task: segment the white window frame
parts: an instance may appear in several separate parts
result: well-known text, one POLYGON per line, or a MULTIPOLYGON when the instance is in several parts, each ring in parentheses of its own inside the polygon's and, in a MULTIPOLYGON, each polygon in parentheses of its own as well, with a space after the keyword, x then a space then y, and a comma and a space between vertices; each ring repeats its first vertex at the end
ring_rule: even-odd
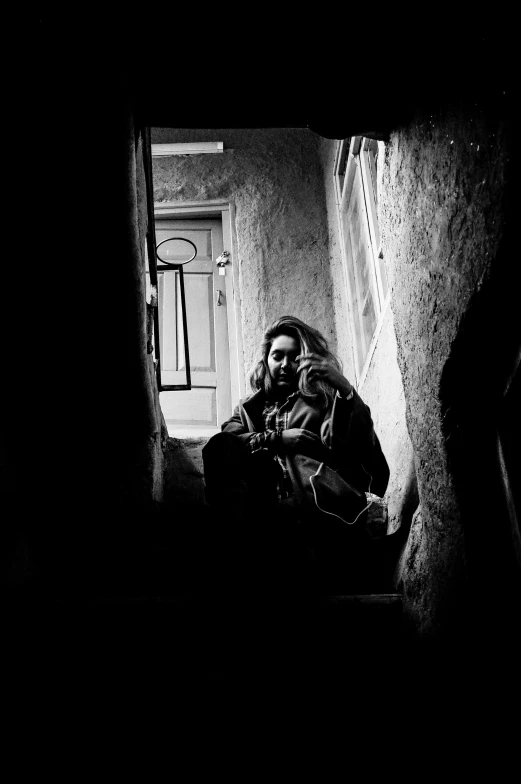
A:
MULTIPOLYGON (((355 136, 350 139, 339 141, 335 157, 334 176, 337 207, 337 215, 341 240, 344 277, 347 297, 352 340, 353 365, 355 369, 357 390, 361 388, 367 375, 386 313, 390 298, 389 284, 385 294, 380 269, 379 260, 383 258, 378 223, 376 206, 368 158, 369 148, 374 141, 362 136, 355 136), (355 332, 354 320, 357 315, 353 313, 352 303, 354 299, 350 287, 346 243, 348 239, 344 235, 342 217, 342 211, 348 209, 357 166, 360 167, 365 209, 363 211, 367 221, 368 233, 370 237, 371 255, 370 273, 373 279, 374 287, 377 294, 375 305, 377 312, 377 321, 363 365, 359 367, 355 342, 355 332)), ((379 154, 383 151, 383 143, 379 142, 379 154)))

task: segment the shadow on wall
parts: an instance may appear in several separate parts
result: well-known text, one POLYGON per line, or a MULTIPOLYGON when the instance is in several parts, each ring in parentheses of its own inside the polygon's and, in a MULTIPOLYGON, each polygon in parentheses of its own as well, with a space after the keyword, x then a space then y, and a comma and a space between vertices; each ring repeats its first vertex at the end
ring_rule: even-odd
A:
POLYGON ((409 524, 407 537, 403 543, 394 574, 393 580, 393 584, 396 589, 402 591, 406 589, 407 583, 407 578, 410 573, 416 573, 421 566, 421 552, 423 526, 422 522, 421 505, 418 505, 409 524))
MULTIPOLYGON (((467 576, 471 589, 493 587, 487 598, 493 605, 490 615, 500 627, 506 618, 505 628, 510 627, 509 617, 519 611, 519 596, 521 592, 521 564, 516 556, 516 543, 519 539, 519 530, 511 523, 497 442, 503 419, 507 417, 509 434, 517 443, 516 450, 518 454, 520 426, 519 419, 506 404, 506 391, 520 352, 521 336, 518 318, 518 288, 514 283, 516 265, 511 263, 514 249, 514 231, 503 237, 489 277, 475 294, 464 318, 443 373, 440 391, 443 413, 443 431, 450 467, 460 505, 464 532, 467 576), (503 596, 500 604, 494 599, 499 595, 503 596)), ((511 484, 519 493, 519 473, 517 469, 508 471, 511 484)))
POLYGON ((399 504, 390 518, 387 538, 389 553, 389 562, 388 567, 394 574, 392 579, 393 587, 398 590, 402 590, 408 570, 414 569, 414 556, 418 548, 418 534, 421 529, 421 519, 417 478, 414 454, 411 449, 409 464, 403 483, 403 490, 399 498, 399 504))
POLYGON ((207 442, 209 438, 196 438, 178 439, 169 437, 166 442, 165 465, 165 502, 167 506, 174 508, 190 508, 206 506, 205 497, 204 476, 202 454, 202 448, 207 442))
POLYGON ((419 503, 418 487, 414 454, 411 448, 408 467, 407 467, 400 493, 398 498, 398 502, 389 507, 389 524, 388 535, 393 535, 401 530, 401 535, 406 538, 411 528, 411 521, 419 503))

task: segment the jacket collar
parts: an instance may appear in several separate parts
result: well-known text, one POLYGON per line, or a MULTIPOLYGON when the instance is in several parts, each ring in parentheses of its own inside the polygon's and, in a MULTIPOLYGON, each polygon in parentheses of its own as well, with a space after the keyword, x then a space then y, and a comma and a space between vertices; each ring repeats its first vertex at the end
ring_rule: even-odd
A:
POLYGON ((260 389, 244 401, 242 405, 247 416, 253 425, 255 430, 262 430, 262 414, 266 400, 266 395, 263 389, 260 389))

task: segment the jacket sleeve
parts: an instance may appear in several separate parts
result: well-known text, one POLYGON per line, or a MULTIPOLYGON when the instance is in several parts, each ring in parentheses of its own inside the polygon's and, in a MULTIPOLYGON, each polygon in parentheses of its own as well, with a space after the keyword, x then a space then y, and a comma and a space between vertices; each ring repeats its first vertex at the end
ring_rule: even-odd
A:
POLYGON ((241 417, 241 408, 240 404, 235 407, 233 414, 230 419, 225 422, 221 426, 221 430, 224 431, 234 433, 243 433, 248 431, 246 424, 241 417))
POLYGON ((388 465, 374 428, 369 407, 364 403, 355 390, 351 401, 337 396, 334 402, 331 416, 324 424, 322 435, 323 442, 331 449, 339 467, 339 473, 358 488, 371 492, 381 497, 385 494, 390 474, 388 465))
POLYGON ((246 421, 241 404, 235 408, 231 418, 222 425, 221 430, 234 435, 245 445, 249 446, 252 452, 267 451, 271 454, 276 454, 279 443, 279 434, 277 431, 267 430, 258 432, 250 430, 246 421))
POLYGON ((221 429, 223 431, 235 435, 245 445, 249 444, 250 441, 253 434, 249 431, 245 418, 241 416, 242 410, 241 403, 234 410, 231 418, 222 424, 221 429))

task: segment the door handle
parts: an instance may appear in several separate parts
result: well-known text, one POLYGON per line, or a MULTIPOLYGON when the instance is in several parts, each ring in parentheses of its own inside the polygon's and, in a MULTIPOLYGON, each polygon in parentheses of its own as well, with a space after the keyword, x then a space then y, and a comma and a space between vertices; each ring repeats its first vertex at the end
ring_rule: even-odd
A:
POLYGON ((221 306, 222 305, 221 298, 222 294, 221 290, 217 289, 217 295, 216 304, 217 306, 221 306))

